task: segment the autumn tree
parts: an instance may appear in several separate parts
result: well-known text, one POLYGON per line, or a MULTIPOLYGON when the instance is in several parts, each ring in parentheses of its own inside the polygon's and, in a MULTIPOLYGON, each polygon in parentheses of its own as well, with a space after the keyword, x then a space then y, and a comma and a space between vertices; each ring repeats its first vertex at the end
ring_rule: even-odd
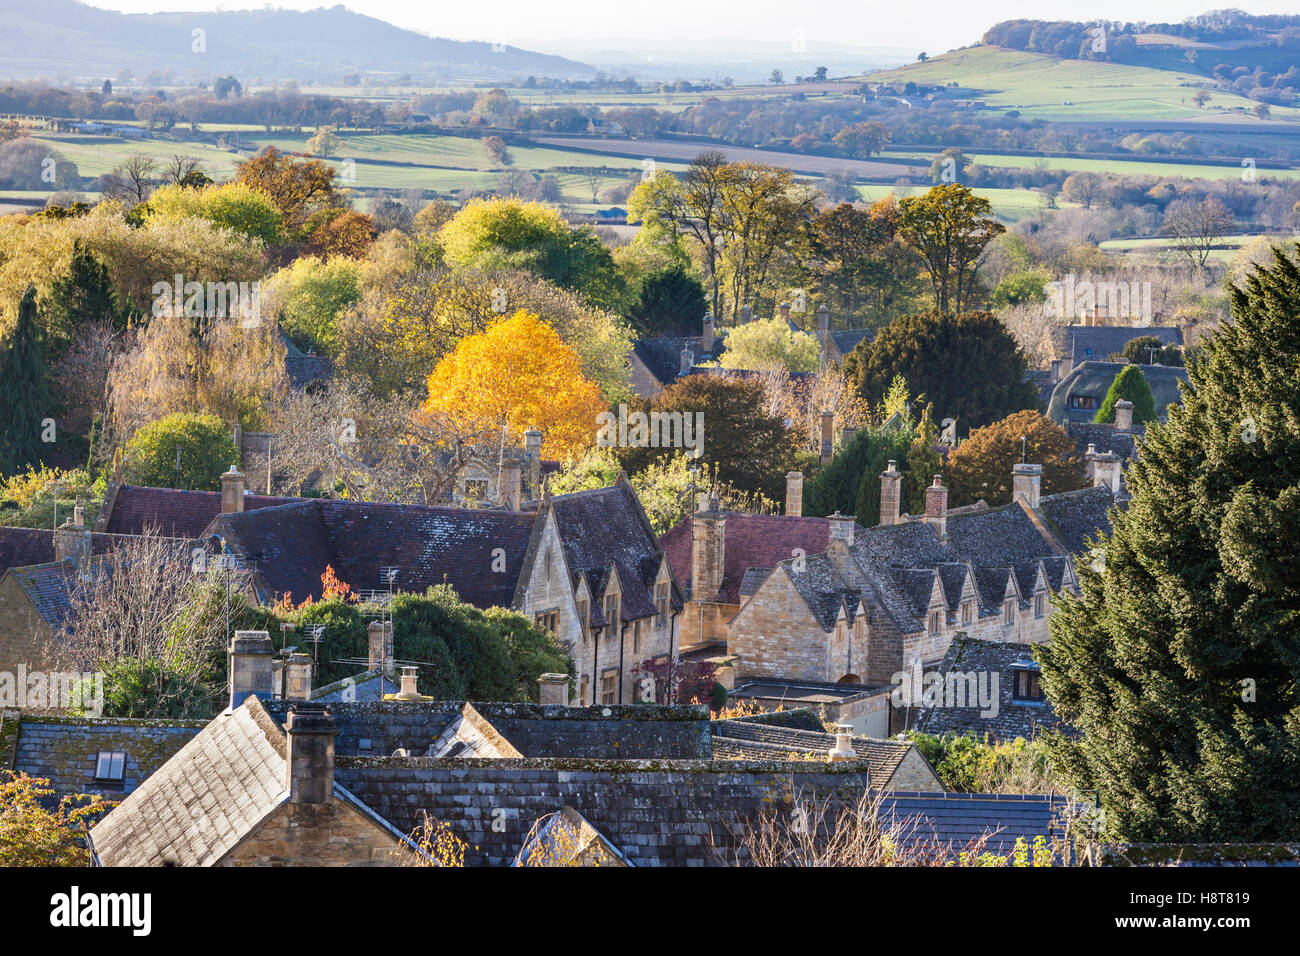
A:
POLYGON ((726 347, 718 361, 721 366, 728 369, 759 370, 778 368, 788 372, 814 372, 819 365, 820 345, 815 336, 806 332, 791 330, 786 322, 778 317, 760 319, 734 327, 726 333, 726 347))
POLYGON ((1013 466, 1021 461, 1042 465, 1041 493, 1054 494, 1082 488, 1085 483, 1084 464, 1077 455, 1075 442, 1062 427, 1035 410, 1025 410, 1013 414, 990 425, 972 430, 968 438, 949 452, 944 473, 952 507, 972 504, 982 499, 992 507, 1011 503, 1013 466))
POLYGON ((281 152, 274 146, 239 164, 235 180, 268 196, 280 213, 286 232, 297 237, 311 214, 322 209, 335 209, 343 207, 343 199, 335 185, 336 170, 320 160, 303 157, 298 154, 281 152))
POLYGON ((534 428, 542 432, 545 457, 567 459, 589 445, 597 427, 597 416, 606 409, 598 386, 583 376, 580 356, 552 327, 534 314, 522 309, 492 324, 484 332, 466 337, 439 363, 428 379, 428 397, 422 409, 431 419, 457 422, 463 433, 479 435, 491 442, 496 435, 522 446, 525 431, 534 428))
POLYGON ((873 121, 852 124, 844 127, 832 139, 837 148, 847 156, 860 159, 865 159, 878 154, 891 139, 888 129, 881 122, 873 121))
POLYGON ((90 865, 90 853, 84 838, 84 826, 92 823, 109 809, 100 795, 83 794, 55 799, 55 792, 48 779, 32 777, 20 771, 0 777, 0 825, 0 867, 77 867, 90 865))
POLYGON ((318 128, 311 138, 307 140, 304 148, 307 154, 315 156, 338 156, 343 148, 343 142, 336 134, 335 130, 327 125, 318 128))
POLYGON ((268 243, 274 242, 280 238, 282 230, 282 214, 267 194, 241 183, 226 183, 198 188, 176 185, 163 186, 154 192, 148 203, 148 215, 182 220, 194 218, 206 220, 216 225, 268 243))
POLYGON ((903 236, 919 253, 931 282, 937 308, 941 312, 962 312, 978 292, 978 272, 985 247, 994 238, 1005 231, 1005 227, 992 218, 992 205, 962 185, 951 183, 932 187, 924 196, 904 198, 900 203, 900 229, 903 236))
POLYGON ((856 382, 861 396, 874 405, 882 400, 896 376, 902 375, 915 394, 932 404, 937 419, 953 418, 965 428, 989 424, 1015 411, 1037 407, 1038 397, 1035 388, 1025 381, 1026 360, 1010 333, 992 314, 985 312, 950 314, 931 312, 899 317, 879 332, 874 340, 861 342, 845 359, 844 370, 856 382))
POLYGON ((359 258, 365 255, 376 236, 376 229, 373 221, 368 215, 345 209, 339 210, 331 209, 322 211, 310 217, 305 225, 306 237, 306 254, 322 258, 341 257, 359 258))

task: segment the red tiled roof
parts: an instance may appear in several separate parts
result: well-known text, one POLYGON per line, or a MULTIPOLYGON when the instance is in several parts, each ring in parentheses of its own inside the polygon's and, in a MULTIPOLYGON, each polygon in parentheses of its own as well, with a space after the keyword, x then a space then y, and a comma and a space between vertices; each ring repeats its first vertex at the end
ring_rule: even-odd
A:
MULTIPOLYGON (((724 582, 716 600, 730 604, 740 604, 740 587, 748 568, 773 568, 777 564, 794 556, 794 548, 800 548, 808 556, 826 551, 829 540, 829 520, 821 517, 798 517, 726 513, 724 545, 724 582)), ((678 580, 686 583, 691 578, 692 518, 689 516, 661 537, 660 543, 678 580)), ((695 600, 715 600, 713 595, 696 595, 692 592, 695 600)))
POLYGON ((13 527, 0 527, 0 577, 11 568, 52 562, 54 557, 53 538, 53 531, 49 529, 37 529, 13 527))
MULTIPOLYGON (((146 527, 156 527, 160 535, 190 538, 200 538, 214 518, 221 514, 221 496, 219 492, 183 490, 124 485, 119 488, 107 526, 103 530, 110 533, 141 534, 146 527)), ((246 494, 244 501, 245 511, 289 503, 303 499, 246 494)))

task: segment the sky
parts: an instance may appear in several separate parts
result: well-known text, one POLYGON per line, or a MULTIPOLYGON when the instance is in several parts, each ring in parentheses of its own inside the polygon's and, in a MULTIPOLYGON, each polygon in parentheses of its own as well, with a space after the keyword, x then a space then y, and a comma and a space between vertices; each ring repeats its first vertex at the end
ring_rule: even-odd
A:
MULTIPOLYGON (((917 0, 885 3, 860 0, 627 0, 497 0, 478 3, 430 2, 426 0, 351 0, 344 7, 433 36, 494 42, 545 52, 598 47, 604 43, 625 50, 639 44, 649 48, 698 48, 714 40, 749 41, 764 44, 804 43, 813 50, 819 43, 923 51, 933 54, 975 42, 995 22, 1016 18, 1174 22, 1214 9, 1234 7, 1256 14, 1297 12, 1295 0, 1262 0, 1240 3, 1221 0, 1095 0, 1086 4, 1056 0, 994 0, 980 4, 966 0, 917 0)), ((335 4, 330 0, 279 0, 272 4, 222 0, 94 0, 94 6, 134 13, 249 9, 265 6, 308 10, 335 4)))

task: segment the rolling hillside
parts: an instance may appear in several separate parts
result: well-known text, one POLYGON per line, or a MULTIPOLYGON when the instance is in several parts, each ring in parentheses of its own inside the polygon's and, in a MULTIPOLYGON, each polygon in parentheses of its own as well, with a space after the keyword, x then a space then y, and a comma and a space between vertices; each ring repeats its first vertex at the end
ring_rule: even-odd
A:
POLYGON ((303 82, 337 80, 341 73, 369 72, 388 77, 410 76, 421 79, 492 79, 531 74, 555 77, 590 77, 595 69, 576 61, 506 46, 495 50, 491 43, 431 38, 337 6, 304 12, 271 9, 196 13, 124 14, 99 9, 71 0, 0 0, 0 74, 7 78, 39 76, 80 78, 113 76, 125 68, 139 75, 170 70, 179 80, 202 79, 233 73, 245 81, 287 79, 303 82))

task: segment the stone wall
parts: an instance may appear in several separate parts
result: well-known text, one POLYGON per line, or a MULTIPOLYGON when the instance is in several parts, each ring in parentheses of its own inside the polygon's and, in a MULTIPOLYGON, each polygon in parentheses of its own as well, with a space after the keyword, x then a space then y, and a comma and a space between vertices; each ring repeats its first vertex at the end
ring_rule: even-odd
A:
POLYGON ((829 637, 814 617, 782 568, 777 567, 760 590, 748 600, 731 624, 728 652, 736 657, 735 678, 737 685, 751 679, 764 678, 791 680, 828 681, 827 643, 829 637))
POLYGON ((6 575, 0 581, 0 671, 17 676, 19 664, 25 665, 27 670, 47 670, 52 665, 44 657, 52 639, 52 632, 13 577, 6 575))
POLYGON ((737 833, 766 813, 786 814, 793 799, 821 798, 855 805, 869 782, 864 762, 810 766, 791 763, 674 761, 487 760, 389 759, 342 757, 336 763, 336 780, 404 832, 410 832, 425 809, 468 842, 465 865, 509 865, 538 819, 570 805, 639 866, 716 865, 727 861, 737 833))
POLYGON ((401 843, 393 833, 350 804, 335 799, 323 804, 296 804, 286 801, 215 865, 226 867, 247 866, 391 866, 401 864, 401 843))

